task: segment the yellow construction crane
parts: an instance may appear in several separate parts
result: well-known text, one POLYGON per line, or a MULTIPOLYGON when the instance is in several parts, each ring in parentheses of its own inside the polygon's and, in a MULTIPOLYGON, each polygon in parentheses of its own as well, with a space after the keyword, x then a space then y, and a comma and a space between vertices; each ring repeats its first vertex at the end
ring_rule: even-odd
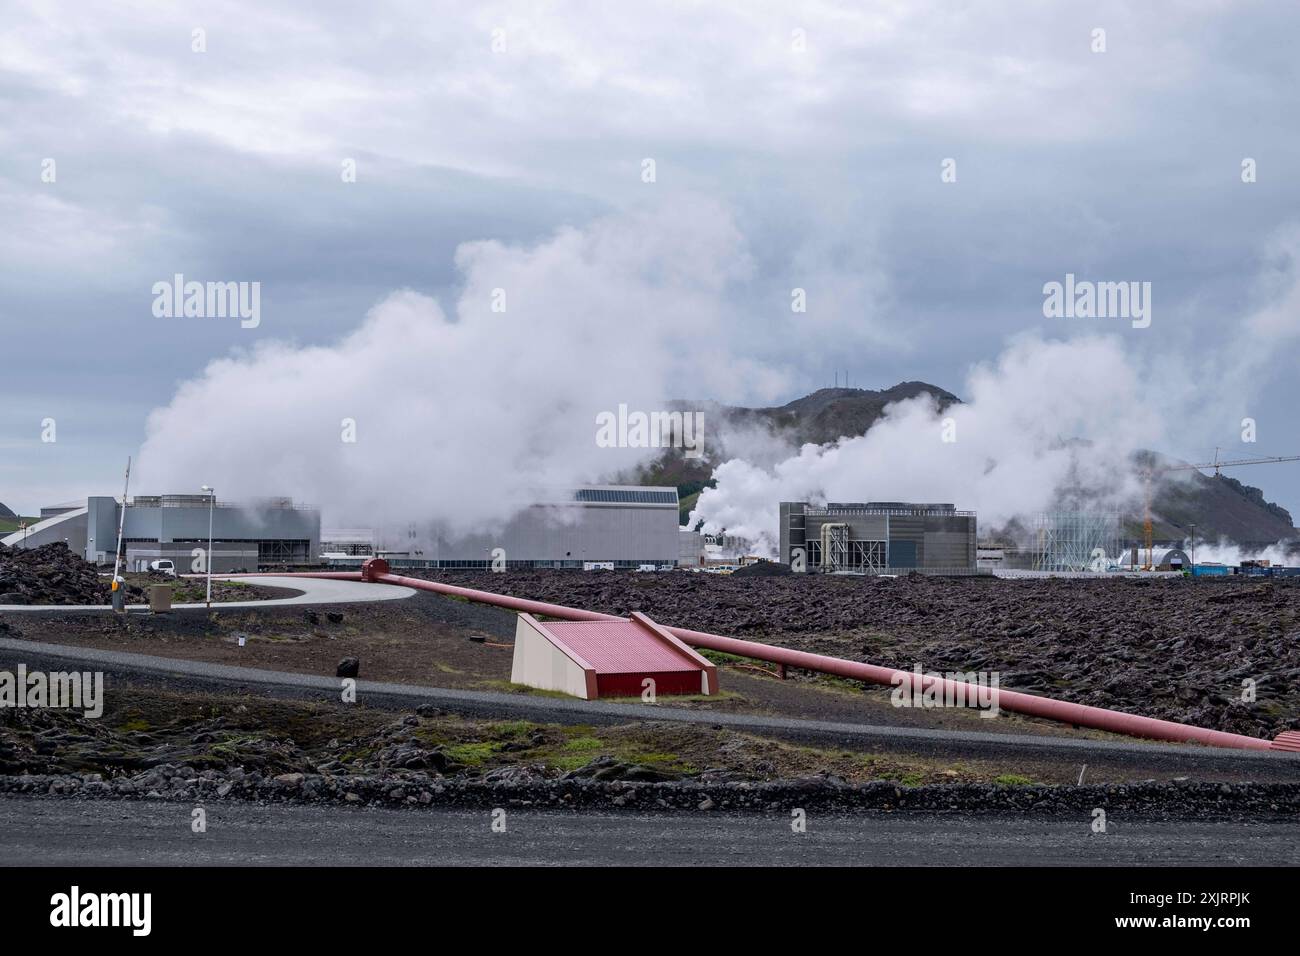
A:
POLYGON ((1141 473, 1144 486, 1144 545, 1146 552, 1146 560, 1142 570, 1152 570, 1153 560, 1153 527, 1151 507, 1153 477, 1176 471, 1186 471, 1213 468, 1215 475, 1219 475, 1221 468, 1258 464, 1300 461, 1300 455, 1223 460, 1219 458, 1219 448, 1216 448, 1215 460, 1207 463, 1174 465, 1145 469, 1141 473))

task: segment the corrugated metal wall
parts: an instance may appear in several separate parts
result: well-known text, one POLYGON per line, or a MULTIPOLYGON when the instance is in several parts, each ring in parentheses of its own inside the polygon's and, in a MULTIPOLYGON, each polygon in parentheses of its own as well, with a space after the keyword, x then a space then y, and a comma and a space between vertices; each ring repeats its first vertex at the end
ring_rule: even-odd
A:
POLYGON ((590 503, 570 506, 537 506, 526 509, 497 532, 474 534, 454 540, 441 539, 424 549, 423 558, 443 562, 491 562, 493 549, 502 548, 506 562, 553 562, 579 566, 584 561, 612 561, 622 567, 641 563, 674 564, 679 558, 679 514, 676 505, 590 503))
MULTIPOLYGON (((917 512, 881 514, 854 512, 863 506, 849 505, 840 513, 828 506, 825 514, 805 514, 809 506, 805 503, 782 502, 780 506, 781 560, 789 564, 791 548, 805 546, 805 542, 819 540, 821 525, 829 523, 847 523, 850 529, 850 541, 888 541, 889 567, 901 569, 917 568, 923 570, 972 569, 976 568, 977 520, 974 514, 958 514, 945 510, 929 514, 917 512)), ((904 503, 892 503, 902 512, 909 507, 904 503)))

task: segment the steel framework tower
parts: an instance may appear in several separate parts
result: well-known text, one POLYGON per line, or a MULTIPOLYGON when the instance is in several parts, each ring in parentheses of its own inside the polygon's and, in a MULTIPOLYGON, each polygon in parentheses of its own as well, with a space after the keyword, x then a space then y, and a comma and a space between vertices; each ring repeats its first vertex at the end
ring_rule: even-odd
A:
POLYGON ((1119 548, 1119 514, 1114 512, 1077 512, 1050 512, 1036 516, 1034 528, 1034 569, 1042 571, 1104 571, 1119 548))

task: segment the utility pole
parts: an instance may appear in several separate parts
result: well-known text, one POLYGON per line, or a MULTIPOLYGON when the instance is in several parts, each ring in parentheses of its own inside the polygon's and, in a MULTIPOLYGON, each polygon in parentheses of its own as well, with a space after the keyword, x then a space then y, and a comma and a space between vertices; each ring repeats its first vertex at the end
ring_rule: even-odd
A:
POLYGON ((126 469, 124 483, 124 489, 119 516, 119 522, 113 576, 111 584, 111 594, 112 604, 115 611, 125 612, 125 595, 119 573, 121 563, 124 522, 129 490, 129 479, 131 464, 131 459, 129 455, 126 469))
POLYGON ((210 495, 209 519, 209 531, 208 546, 205 563, 206 568, 206 605, 210 611, 211 605, 212 568, 213 555, 212 550, 213 528, 213 513, 215 502, 215 488, 203 484, 200 488, 210 495))

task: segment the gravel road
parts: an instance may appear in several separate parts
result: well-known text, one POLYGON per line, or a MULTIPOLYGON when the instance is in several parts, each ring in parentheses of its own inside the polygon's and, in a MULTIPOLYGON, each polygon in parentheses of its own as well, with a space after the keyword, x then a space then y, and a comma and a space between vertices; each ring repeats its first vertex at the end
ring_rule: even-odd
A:
POLYGON ((207 832, 197 835, 191 831, 191 804, 165 802, 137 803, 0 797, 0 862, 6 865, 561 865, 776 865, 781 866, 896 865, 1295 865, 1300 862, 1300 824, 1182 823, 1110 820, 1107 834, 1092 834, 1089 819, 1041 821, 1021 816, 1012 818, 808 814, 806 833, 794 834, 788 817, 774 815, 549 813, 508 811, 503 834, 491 831, 491 813, 453 810, 413 811, 296 806, 216 805, 207 808, 207 832))

